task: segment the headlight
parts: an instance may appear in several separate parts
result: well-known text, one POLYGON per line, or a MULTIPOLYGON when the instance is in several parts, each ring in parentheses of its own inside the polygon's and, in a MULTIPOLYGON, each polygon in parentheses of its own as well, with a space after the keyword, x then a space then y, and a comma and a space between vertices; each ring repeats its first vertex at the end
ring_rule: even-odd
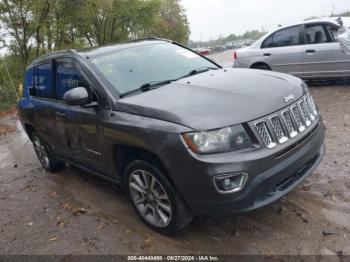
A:
POLYGON ((215 153, 219 153, 236 150, 247 148, 251 146, 252 144, 250 139, 243 127, 240 125, 235 125, 237 126, 228 127, 211 131, 207 131, 188 133, 183 134, 183 137, 186 143, 191 149, 193 152, 201 154, 215 153))

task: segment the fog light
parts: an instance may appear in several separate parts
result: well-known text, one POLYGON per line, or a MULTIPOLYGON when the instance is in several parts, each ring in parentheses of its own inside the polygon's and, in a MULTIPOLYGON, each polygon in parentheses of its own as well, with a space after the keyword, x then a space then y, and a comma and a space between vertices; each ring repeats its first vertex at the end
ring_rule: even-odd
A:
POLYGON ((240 191, 244 186, 246 182, 248 177, 248 173, 234 173, 236 174, 231 174, 219 175, 214 177, 214 184, 218 192, 226 194, 228 193, 232 193, 240 191))

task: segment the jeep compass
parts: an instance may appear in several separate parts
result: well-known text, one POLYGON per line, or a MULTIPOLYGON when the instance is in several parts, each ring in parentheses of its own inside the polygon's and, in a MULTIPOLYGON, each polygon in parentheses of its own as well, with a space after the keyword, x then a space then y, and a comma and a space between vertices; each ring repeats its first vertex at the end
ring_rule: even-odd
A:
POLYGON ((67 163, 121 186, 125 191, 139 217, 151 228, 163 234, 171 234, 184 228, 197 215, 219 216, 256 209, 271 203, 287 194, 315 170, 324 155, 324 138, 325 130, 321 117, 305 83, 299 79, 289 75, 259 70, 223 68, 214 62, 175 42, 161 39, 143 39, 122 44, 88 49, 55 52, 36 59, 26 70, 22 99, 18 103, 18 110, 22 125, 32 142, 39 161, 46 170, 52 172, 62 169, 67 163))

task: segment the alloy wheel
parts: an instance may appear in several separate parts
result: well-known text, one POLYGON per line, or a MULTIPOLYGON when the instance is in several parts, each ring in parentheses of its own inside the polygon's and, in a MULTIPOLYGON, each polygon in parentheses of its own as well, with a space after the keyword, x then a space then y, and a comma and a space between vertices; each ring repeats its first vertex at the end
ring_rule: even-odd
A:
POLYGON ((38 136, 34 136, 33 141, 34 148, 37 155, 41 163, 45 168, 49 168, 50 164, 50 160, 49 159, 47 150, 45 146, 41 141, 38 136))
POLYGON ((163 228, 169 225, 172 217, 172 211, 170 201, 168 195, 161 184, 150 172, 143 170, 136 170, 132 172, 129 178, 129 189, 131 198, 135 206, 139 213, 147 222, 156 227, 163 228))

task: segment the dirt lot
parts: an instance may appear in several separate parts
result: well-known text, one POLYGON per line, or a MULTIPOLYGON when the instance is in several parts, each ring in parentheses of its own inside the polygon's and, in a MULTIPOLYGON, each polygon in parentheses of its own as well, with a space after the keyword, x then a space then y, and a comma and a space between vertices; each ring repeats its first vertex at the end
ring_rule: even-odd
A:
MULTIPOLYGON (((54 174, 46 173, 37 160, 31 144, 21 130, 16 115, 0 117, 0 124, 15 127, 16 131, 0 136, 0 254, 213 254, 217 255, 230 254, 263 254, 269 256, 280 254, 350 254, 350 84, 330 85, 312 85, 311 91, 321 111, 328 129, 326 142, 327 153, 323 162, 316 171, 304 184, 277 203, 253 212, 215 220, 210 218, 202 217, 198 218, 183 232, 171 238, 158 235, 144 226, 136 216, 128 202, 118 188, 76 169, 67 167, 64 171, 54 174)), ((230 59, 230 52, 215 56, 219 59, 230 59)))

